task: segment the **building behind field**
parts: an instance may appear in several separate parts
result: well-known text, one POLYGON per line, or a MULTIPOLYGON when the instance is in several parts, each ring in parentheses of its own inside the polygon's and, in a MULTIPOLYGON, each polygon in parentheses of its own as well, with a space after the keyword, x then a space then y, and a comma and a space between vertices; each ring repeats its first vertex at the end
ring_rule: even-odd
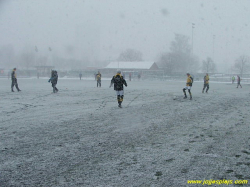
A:
POLYGON ((111 62, 104 68, 104 72, 108 74, 113 75, 116 73, 117 69, 120 69, 125 77, 127 79, 128 79, 130 74, 131 74, 133 80, 138 79, 138 75, 140 75, 141 79, 159 79, 163 77, 163 71, 159 69, 158 65, 155 62, 151 61, 138 61, 130 62, 118 61, 114 61, 116 62, 111 62))

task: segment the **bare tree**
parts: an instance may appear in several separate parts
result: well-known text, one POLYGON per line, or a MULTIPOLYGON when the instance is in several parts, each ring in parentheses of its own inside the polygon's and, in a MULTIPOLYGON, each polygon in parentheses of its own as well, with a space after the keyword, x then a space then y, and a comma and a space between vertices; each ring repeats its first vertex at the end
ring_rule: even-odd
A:
POLYGON ((142 54, 141 52, 134 49, 127 49, 126 51, 122 52, 117 60, 120 61, 142 61, 142 54))
POLYGON ((214 73, 216 70, 216 66, 212 59, 213 58, 207 57, 207 59, 205 60, 203 60, 202 65, 202 71, 205 73, 214 73))
POLYGON ((175 65, 173 59, 172 61, 172 57, 171 53, 164 53, 166 54, 162 54, 159 61, 161 65, 161 66, 165 68, 167 73, 172 73, 175 69, 175 65))
POLYGON ((247 72, 248 70, 249 72, 249 66, 250 68, 249 63, 249 57, 245 55, 241 55, 240 57, 235 60, 234 68, 235 66, 235 68, 241 76, 242 78, 243 73, 247 72))
MULTIPOLYGON (((171 51, 168 55, 167 68, 170 68, 169 71, 188 72, 194 72, 198 70, 199 63, 198 58, 191 54, 191 46, 189 43, 189 39, 187 36, 179 34, 175 34, 175 38, 174 41, 171 42, 170 51, 171 51)), ((162 56, 163 59, 166 57, 162 56)))
POLYGON ((179 34, 175 34, 175 40, 171 42, 170 51, 173 53, 183 53, 190 54, 191 52, 191 45, 189 43, 189 37, 184 35, 179 34))

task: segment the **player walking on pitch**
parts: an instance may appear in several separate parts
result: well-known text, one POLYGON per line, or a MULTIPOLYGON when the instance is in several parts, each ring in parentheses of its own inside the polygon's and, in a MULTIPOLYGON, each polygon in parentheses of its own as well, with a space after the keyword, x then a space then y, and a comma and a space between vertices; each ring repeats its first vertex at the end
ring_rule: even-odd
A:
POLYGON ((205 88, 206 90, 206 94, 208 92, 209 88, 209 76, 207 72, 206 75, 204 77, 204 86, 202 92, 203 94, 204 92, 205 88))
POLYGON ((98 84, 100 88, 101 86, 101 74, 98 70, 97 76, 96 74, 97 86, 98 88, 98 84))
POLYGON ((121 72, 122 71, 118 70, 116 75, 114 76, 113 77, 111 80, 110 88, 114 83, 114 89, 116 92, 118 104, 118 107, 122 108, 120 107, 122 107, 121 104, 123 101, 124 93, 123 86, 124 84, 127 88, 127 84, 126 81, 121 74, 121 72))
POLYGON ((237 75, 237 89, 240 85, 241 89, 242 87, 240 83, 241 79, 239 75, 237 75))
POLYGON ((11 74, 12 83, 11 84, 11 91, 14 92, 13 87, 14 89, 14 85, 15 86, 19 93, 21 91, 18 86, 16 75, 16 68, 14 68, 11 74))
POLYGON ((53 89, 53 93, 57 93, 58 91, 57 87, 56 86, 58 79, 58 75, 56 70, 52 70, 51 73, 51 77, 48 82, 51 82, 53 89))
POLYGON ((233 85, 235 81, 235 77, 233 75, 232 79, 232 83, 233 85))

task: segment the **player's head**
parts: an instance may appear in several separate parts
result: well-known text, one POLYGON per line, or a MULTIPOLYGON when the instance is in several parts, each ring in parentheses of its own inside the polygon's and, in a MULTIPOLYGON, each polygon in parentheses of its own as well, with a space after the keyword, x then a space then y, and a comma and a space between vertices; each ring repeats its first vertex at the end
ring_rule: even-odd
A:
POLYGON ((117 74, 121 74, 121 70, 117 70, 117 74))
POLYGON ((190 73, 185 74, 188 76, 190 76, 190 73))

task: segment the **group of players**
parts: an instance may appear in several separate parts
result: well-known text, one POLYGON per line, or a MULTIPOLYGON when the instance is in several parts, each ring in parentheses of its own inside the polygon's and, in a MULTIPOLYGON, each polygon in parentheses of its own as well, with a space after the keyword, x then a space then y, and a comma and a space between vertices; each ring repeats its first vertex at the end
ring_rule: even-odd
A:
MULTIPOLYGON (((121 73, 121 70, 117 70, 117 71, 116 75, 113 76, 111 80, 110 87, 114 85, 114 89, 116 92, 118 104, 119 108, 120 107, 121 109, 124 96, 124 90, 123 88, 124 84, 127 88, 127 83, 121 73)), ((193 82, 193 77, 189 74, 191 73, 187 73, 187 78, 186 85, 183 89, 184 97, 185 100, 187 97, 186 90, 188 90, 190 100, 192 100, 192 95, 191 90, 193 82)), ((56 70, 52 70, 51 73, 51 77, 48 82, 51 82, 53 90, 53 93, 57 93, 58 91, 57 87, 56 86, 58 79, 58 75, 56 70)), ((14 92, 13 87, 14 89, 14 85, 19 93, 21 91, 18 86, 16 75, 16 68, 14 68, 11 75, 12 81, 11 87, 11 91, 14 92)), ((205 90, 206 93, 208 93, 209 87, 209 76, 207 72, 206 75, 204 77, 204 86, 202 90, 202 92, 203 94, 205 90)), ((101 73, 98 71, 97 75, 96 73, 97 86, 101 87, 101 73)), ((242 87, 240 83, 240 78, 237 74, 237 89, 239 85, 242 89, 242 87)), ((81 80, 81 75, 80 78, 81 80)))
MULTIPOLYGON (((114 90, 116 91, 117 97, 118 105, 121 109, 122 106, 121 103, 122 105, 124 94, 123 85, 127 86, 126 80, 123 77, 120 70, 118 70, 116 75, 111 79, 111 82, 110 87, 114 85, 114 90)), ((48 82, 51 82, 53 90, 53 93, 57 93, 59 91, 56 86, 57 84, 58 78, 58 74, 56 70, 52 70, 51 72, 51 76, 48 82)), ((14 92, 14 85, 19 93, 21 91, 18 86, 16 75, 16 68, 14 68, 11 74, 12 83, 11 84, 11 91, 14 92)), ((96 76, 97 83, 97 87, 101 87, 101 74, 98 70, 98 74, 96 76)), ((80 78, 81 80, 81 75, 80 78)))
MULTIPOLYGON (((242 87, 240 83, 241 79, 239 75, 237 75, 237 87, 236 87, 237 89, 240 85, 241 89, 242 87)), ((233 75, 232 79, 232 83, 233 85, 235 81, 235 77, 233 75)))
MULTIPOLYGON (((192 99, 191 89, 193 82, 193 77, 189 74, 191 73, 187 73, 187 76, 186 87, 183 88, 184 95, 184 99, 188 98, 187 97, 186 90, 188 90, 190 98, 191 101, 192 99)), ((206 89, 206 93, 208 93, 209 87, 209 76, 207 72, 206 75, 204 77, 204 86, 202 90, 202 92, 203 94, 205 89, 206 89)))
MULTIPOLYGON (((184 99, 188 98, 187 97, 186 92, 186 90, 188 90, 190 98, 191 101, 192 99, 191 89, 193 82, 193 78, 188 72, 187 74, 187 78, 186 87, 183 88, 184 95, 184 99)), ((209 87, 209 76, 207 72, 206 75, 205 74, 203 81, 204 79, 204 85, 202 91, 203 94, 206 89, 206 93, 208 93, 209 87)), ((241 84, 240 83, 241 79, 239 75, 237 75, 237 85, 236 89, 237 88, 240 86, 242 88, 241 84)), ((232 81, 233 84, 235 79, 235 78, 233 76, 232 81)))

